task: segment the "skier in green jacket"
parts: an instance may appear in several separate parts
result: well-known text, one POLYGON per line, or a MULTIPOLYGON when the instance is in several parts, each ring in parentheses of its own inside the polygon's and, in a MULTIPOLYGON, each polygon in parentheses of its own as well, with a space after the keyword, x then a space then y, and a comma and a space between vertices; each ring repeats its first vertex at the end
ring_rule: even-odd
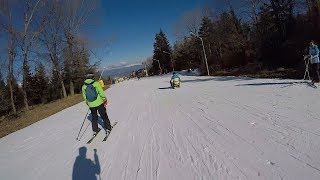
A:
POLYGON ((110 133, 111 129, 112 129, 106 110, 105 105, 107 105, 107 99, 101 86, 100 83, 94 80, 94 75, 92 74, 88 74, 84 83, 82 87, 82 95, 91 112, 92 118, 92 129, 94 133, 93 136, 96 136, 97 134, 100 130, 100 128, 98 128, 98 116, 97 111, 100 115, 103 120, 105 128, 106 134, 110 133))
POLYGON ((172 88, 179 87, 180 87, 180 81, 181 81, 179 76, 178 76, 176 72, 173 72, 173 76, 171 77, 170 84, 172 88))

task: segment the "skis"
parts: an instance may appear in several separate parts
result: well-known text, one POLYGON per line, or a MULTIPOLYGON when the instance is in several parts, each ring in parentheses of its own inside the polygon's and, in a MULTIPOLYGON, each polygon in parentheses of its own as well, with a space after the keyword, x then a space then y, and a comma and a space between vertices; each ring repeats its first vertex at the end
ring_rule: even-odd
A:
POLYGON ((107 135, 106 135, 102 141, 102 142, 106 141, 110 133, 107 135))
MULTIPOLYGON (((106 141, 111 132, 110 130, 109 133, 103 138, 102 142, 106 141)), ((112 128, 111 131, 117 123, 116 121, 112 126, 112 128)))
POLYGON ((101 130, 101 128, 98 133, 96 135, 89 139, 90 140, 86 143, 89 144, 96 138, 94 137, 97 137, 99 133, 101 130))
MULTIPOLYGON (((97 137, 101 130, 95 135, 97 136, 94 136, 88 140, 87 144, 90 144, 95 138, 96 137, 97 137)), ((111 132, 110 130, 109 133, 103 138, 102 142, 106 141, 111 132)), ((117 123, 116 121, 112 126, 112 129, 117 123)))
POLYGON ((314 82, 310 81, 302 81, 300 82, 295 82, 292 84, 305 84, 310 87, 317 89, 317 86, 314 82))
POLYGON ((90 144, 96 136, 93 136, 92 139, 91 137, 87 143, 88 144, 90 144))
POLYGON ((314 82, 307 82, 307 84, 311 87, 316 89, 317 88, 317 84, 316 86, 314 82))

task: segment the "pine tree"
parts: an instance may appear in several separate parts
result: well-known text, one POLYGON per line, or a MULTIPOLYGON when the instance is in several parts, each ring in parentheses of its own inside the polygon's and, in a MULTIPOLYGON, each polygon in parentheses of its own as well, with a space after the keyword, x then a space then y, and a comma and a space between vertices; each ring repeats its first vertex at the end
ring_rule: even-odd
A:
POLYGON ((74 84, 76 94, 81 92, 81 87, 82 87, 85 76, 90 69, 90 65, 89 58, 90 58, 88 50, 84 43, 80 43, 76 50, 74 64, 74 75, 73 73, 74 79, 74 84))
POLYGON ((33 78, 33 94, 34 92, 33 101, 36 104, 44 103, 48 101, 49 96, 48 83, 48 78, 46 77, 45 68, 40 62, 36 68, 35 73, 35 74, 33 78))
POLYGON ((283 40, 287 38, 288 32, 290 29, 290 25, 292 25, 293 16, 293 12, 294 0, 270 0, 270 4, 266 6, 270 9, 269 10, 273 16, 273 20, 276 26, 281 39, 279 40, 283 40))
POLYGON ((5 83, 3 79, 2 73, 0 71, 0 90, 2 93, 5 87, 5 83))
POLYGON ((13 77, 12 81, 13 83, 13 87, 14 101, 15 105, 17 109, 17 110, 21 110, 24 106, 25 108, 24 100, 23 102, 24 97, 23 93, 22 84, 18 84, 17 80, 13 77))
POLYGON ((33 78, 28 64, 25 64, 23 68, 23 72, 25 73, 23 81, 22 88, 23 91, 22 91, 24 95, 24 100, 28 100, 28 102, 24 102, 25 106, 27 105, 25 104, 31 105, 29 104, 32 100, 28 99, 34 96, 33 87, 33 78))
POLYGON ((203 40, 205 45, 206 51, 210 57, 211 53, 212 54, 211 48, 212 44, 211 43, 212 39, 213 25, 211 21, 208 17, 203 17, 201 26, 199 30, 199 35, 203 40))
POLYGON ((313 26, 316 30, 320 30, 320 2, 317 0, 306 0, 309 7, 308 6, 309 10, 309 18, 311 21, 313 26))
POLYGON ((160 32, 156 34, 155 38, 154 49, 153 59, 155 59, 152 65, 153 67, 153 71, 156 75, 159 70, 160 72, 159 65, 160 62, 160 66, 163 71, 170 71, 172 68, 172 64, 170 55, 172 53, 172 51, 166 36, 162 30, 160 30, 160 32), (159 60, 159 63, 157 62, 156 60, 159 60), (167 53, 165 53, 166 51, 167 53))
POLYGON ((225 12, 220 15, 219 19, 215 22, 215 26, 213 36, 215 43, 213 43, 215 47, 216 55, 219 60, 222 64, 222 66, 229 68, 244 65, 247 63, 245 53, 246 40, 245 27, 237 17, 232 9, 230 12, 225 12))
POLYGON ((63 53, 64 65, 64 78, 66 82, 71 82, 66 86, 68 87, 69 86, 70 91, 70 95, 72 95, 72 91, 75 93, 80 93, 83 82, 85 75, 89 70, 93 70, 95 69, 95 65, 90 65, 89 57, 89 51, 84 41, 78 39, 74 43, 72 47, 72 57, 68 56, 70 49, 64 49, 63 53), (71 58, 72 58, 71 62, 70 59, 71 58))
POLYGON ((69 94, 67 95, 72 95, 72 90, 74 93, 73 88, 71 91, 71 87, 70 87, 73 82, 72 77, 73 79, 72 72, 72 58, 74 57, 70 57, 73 55, 70 55, 69 51, 73 50, 71 49, 65 48, 62 50, 63 68, 63 76, 64 82, 66 87, 65 88, 70 90, 66 92, 69 94))
POLYGON ((8 91, 9 93, 9 91, 6 85, 2 76, 2 74, 0 71, 0 116, 8 114, 8 113, 10 110, 10 101, 8 91))
POLYGON ((202 51, 201 41, 199 45, 199 39, 194 37, 190 37, 192 38, 184 38, 183 41, 175 43, 174 47, 173 56, 175 64, 175 68, 178 70, 183 70, 192 68, 192 69, 196 68, 200 68, 203 61, 202 60, 201 49, 202 51))
POLYGON ((293 27, 294 23, 293 14, 293 8, 294 4, 293 0, 270 0, 269 4, 266 4, 261 8, 259 26, 264 37, 258 37, 263 39, 261 43, 261 49, 262 61, 267 65, 271 67, 275 67, 280 66, 284 67, 293 66, 293 60, 288 61, 287 53, 284 48, 287 41, 290 37, 293 27))
MULTIPOLYGON (((208 17, 203 17, 201 25, 199 29, 199 35, 203 40, 204 46, 206 53, 206 54, 208 58, 208 64, 210 67, 210 61, 212 53, 211 49, 213 46, 212 39, 213 25, 211 21, 208 17)), ((201 59, 203 59, 201 65, 202 63, 201 68, 202 72, 205 72, 206 70, 204 58, 203 49, 202 51, 203 48, 199 39, 197 39, 198 44, 198 48, 201 49, 201 54, 203 58, 201 59)))
POLYGON ((64 97, 63 95, 60 78, 59 76, 60 76, 56 69, 53 69, 52 72, 51 78, 49 84, 48 83, 49 89, 49 97, 48 95, 49 101, 51 101, 56 100, 61 98, 64 97))

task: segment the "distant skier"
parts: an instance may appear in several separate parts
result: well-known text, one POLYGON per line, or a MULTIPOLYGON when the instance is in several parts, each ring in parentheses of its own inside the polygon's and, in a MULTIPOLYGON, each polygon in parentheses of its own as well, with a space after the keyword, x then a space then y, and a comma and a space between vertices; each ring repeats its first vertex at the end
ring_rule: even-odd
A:
POLYGON ((92 129, 94 133, 93 136, 96 136, 97 134, 100 130, 100 128, 98 128, 98 116, 97 111, 98 111, 104 123, 106 134, 109 134, 112 128, 106 111, 105 105, 107 105, 107 99, 102 88, 98 82, 94 80, 94 74, 89 74, 85 77, 87 78, 84 82, 83 86, 82 87, 82 95, 91 112, 92 118, 92 129))
POLYGON ((315 83, 319 83, 320 77, 320 69, 319 54, 319 50, 317 45, 315 45, 314 41, 312 41, 310 42, 309 51, 310 59, 312 71, 312 82, 315 83))
POLYGON ((172 88, 179 87, 180 87, 180 77, 175 73, 177 72, 173 72, 173 74, 170 81, 170 84, 172 88))

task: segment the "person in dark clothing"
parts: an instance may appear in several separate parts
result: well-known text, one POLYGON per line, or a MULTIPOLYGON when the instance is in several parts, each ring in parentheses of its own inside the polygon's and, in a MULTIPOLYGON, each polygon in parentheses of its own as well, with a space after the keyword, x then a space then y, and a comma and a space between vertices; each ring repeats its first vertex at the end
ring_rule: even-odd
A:
POLYGON ((100 128, 98 128, 98 116, 97 111, 100 115, 103 120, 105 128, 106 134, 110 133, 111 129, 112 129, 106 110, 105 105, 107 105, 107 99, 101 86, 99 82, 95 81, 94 80, 94 75, 92 74, 88 74, 83 86, 82 87, 82 95, 91 112, 92 118, 92 129, 94 133, 93 136, 96 136, 99 131, 100 131, 100 128))
POLYGON ((310 42, 309 51, 311 65, 312 75, 312 82, 317 83, 319 83, 320 79, 320 69, 319 54, 319 50, 317 45, 315 45, 314 41, 312 41, 310 42))

